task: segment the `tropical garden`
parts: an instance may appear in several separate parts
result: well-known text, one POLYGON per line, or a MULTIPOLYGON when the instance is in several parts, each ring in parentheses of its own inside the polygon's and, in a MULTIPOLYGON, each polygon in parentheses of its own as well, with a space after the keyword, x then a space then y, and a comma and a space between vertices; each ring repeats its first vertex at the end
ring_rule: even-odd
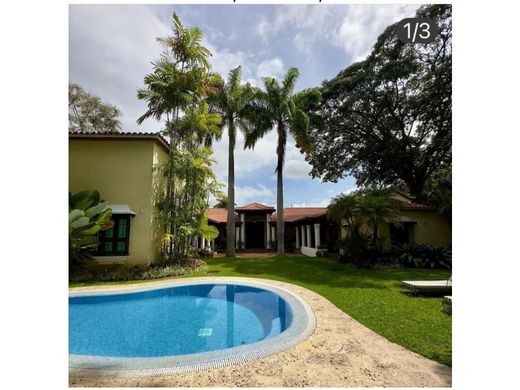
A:
MULTIPOLYGON (((439 34, 433 43, 426 45, 404 44, 398 38, 393 24, 380 35, 367 59, 352 64, 319 87, 297 90, 298 68, 290 68, 281 80, 265 76, 261 88, 242 82, 241 66, 234 68, 224 77, 212 71, 209 50, 203 46, 201 29, 184 27, 177 14, 173 15, 171 35, 157 39, 163 50, 136 96, 148 106, 137 123, 149 118, 159 121, 169 142, 168 161, 155 167, 155 173, 163 177, 164 187, 155 200, 155 218, 164 228, 161 264, 150 270, 115 270, 90 273, 90 281, 75 281, 73 285, 131 281, 179 275, 253 276, 280 280, 301 285, 321 294, 357 320, 391 340, 442 363, 451 364, 451 318, 441 311, 439 298, 412 298, 400 292, 399 281, 405 279, 446 279, 450 274, 451 254, 438 248, 397 248, 390 257, 399 261, 380 266, 385 255, 378 226, 382 223, 399 223, 400 203, 390 195, 396 189, 409 193, 418 201, 434 206, 451 225, 451 5, 429 5, 418 8, 417 16, 432 18, 439 27, 439 34), (347 221, 349 235, 340 244, 344 254, 340 259, 285 257, 283 212, 284 206, 283 177, 287 145, 292 138, 312 167, 311 176, 334 182, 350 174, 356 179, 359 190, 350 194, 339 194, 329 205, 329 218, 347 221), (246 148, 254 148, 258 141, 271 131, 276 132, 276 157, 277 229, 277 257, 269 259, 235 258, 235 152, 237 132, 243 132, 246 148), (193 238, 200 235, 210 239, 218 234, 205 217, 211 195, 219 200, 219 206, 227 208, 227 257, 201 262, 201 253, 192 248, 193 238), (212 146, 225 132, 229 138, 227 195, 213 172, 212 146)), ((88 261, 98 233, 110 228, 110 212, 95 190, 69 196, 69 238, 70 266, 75 267, 88 261)), ((75 131, 120 131, 119 111, 82 90, 80 86, 70 85, 69 127, 75 131)))

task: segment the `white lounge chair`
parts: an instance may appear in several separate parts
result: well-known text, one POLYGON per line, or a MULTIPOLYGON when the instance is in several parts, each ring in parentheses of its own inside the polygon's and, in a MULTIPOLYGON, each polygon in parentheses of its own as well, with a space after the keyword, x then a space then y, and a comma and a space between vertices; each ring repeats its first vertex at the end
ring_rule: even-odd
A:
POLYGON ((415 294, 422 293, 451 293, 452 287, 452 282, 451 278, 447 280, 421 281, 402 281, 401 286, 410 290, 415 294))

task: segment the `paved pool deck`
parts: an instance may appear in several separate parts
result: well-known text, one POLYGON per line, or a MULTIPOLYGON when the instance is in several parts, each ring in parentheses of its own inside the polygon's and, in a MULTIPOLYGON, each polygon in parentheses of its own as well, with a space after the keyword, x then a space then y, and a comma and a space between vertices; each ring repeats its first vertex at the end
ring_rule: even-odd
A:
MULTIPOLYGON (((69 386, 74 387, 266 387, 451 387, 452 375, 451 368, 426 358, 389 341, 357 322, 319 294, 297 285, 265 279, 230 277, 205 277, 162 280, 138 284, 137 286, 169 284, 175 281, 182 283, 192 280, 198 281, 227 282, 252 281, 288 290, 302 298, 308 303, 314 312, 317 322, 315 331, 307 340, 290 349, 262 359, 207 371, 180 374, 165 376, 141 377, 118 377, 107 374, 99 375, 95 370, 69 369, 69 386)), ((72 292, 111 291, 136 288, 136 284, 127 285, 82 287, 69 289, 72 292)))

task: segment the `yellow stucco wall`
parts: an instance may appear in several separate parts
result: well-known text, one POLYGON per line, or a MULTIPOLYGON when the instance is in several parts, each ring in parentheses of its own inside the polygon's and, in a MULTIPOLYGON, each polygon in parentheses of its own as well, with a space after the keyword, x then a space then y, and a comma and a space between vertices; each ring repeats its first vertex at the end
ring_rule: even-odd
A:
POLYGON ((423 244, 441 246, 450 246, 452 241, 451 227, 440 214, 434 211, 407 211, 402 213, 402 215, 418 222, 415 227, 415 242, 419 244, 423 244))
MULTIPOLYGON (((452 238, 451 228, 447 222, 435 211, 403 211, 401 216, 408 218, 417 222, 414 232, 415 239, 415 243, 439 246, 451 246, 452 238)), ((390 245, 390 233, 389 224, 379 226, 379 234, 386 239, 385 243, 388 248, 390 245)), ((341 238, 346 238, 346 228, 341 228, 341 238)), ((341 224, 346 222, 344 219, 341 224)))
POLYGON ((125 266, 142 265, 148 265, 153 262, 156 255, 153 245, 157 233, 152 230, 153 212, 153 168, 153 163, 166 156, 165 152, 151 140, 81 140, 69 139, 69 190, 73 193, 88 189, 98 190, 103 200, 115 204, 128 204, 131 210, 137 214, 130 220, 129 254, 124 261, 125 266))

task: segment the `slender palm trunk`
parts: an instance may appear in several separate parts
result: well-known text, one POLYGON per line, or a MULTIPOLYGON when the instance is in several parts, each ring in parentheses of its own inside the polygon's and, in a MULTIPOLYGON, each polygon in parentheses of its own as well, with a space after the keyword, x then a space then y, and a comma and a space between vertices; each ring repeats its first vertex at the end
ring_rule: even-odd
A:
POLYGON ((235 136, 235 129, 231 122, 228 129, 229 133, 228 165, 228 194, 227 217, 227 235, 226 256, 231 257, 235 257, 235 203, 234 196, 235 198, 234 183, 234 158, 235 136))
POLYGON ((375 224, 374 222, 373 231, 372 244, 372 248, 376 249, 375 248, 377 244, 378 236, 378 226, 377 221, 375 224))
POLYGON ((169 154, 168 165, 167 188, 167 232, 170 236, 168 243, 168 260, 171 261, 173 253, 173 233, 174 235, 173 216, 174 211, 173 208, 173 179, 174 181, 173 174, 172 164, 173 154, 173 144, 174 140, 172 128, 170 128, 169 131, 170 139, 169 154))
POLYGON ((282 169, 277 170, 277 243, 278 241, 277 248, 277 256, 284 256, 284 222, 283 217, 284 219, 283 202, 283 178, 282 169))
POLYGON ((278 129, 278 135, 277 158, 278 156, 276 174, 277 172, 277 256, 284 256, 284 240, 285 232, 284 228, 283 191, 283 164, 285 148, 285 135, 284 130, 279 124, 278 129))

